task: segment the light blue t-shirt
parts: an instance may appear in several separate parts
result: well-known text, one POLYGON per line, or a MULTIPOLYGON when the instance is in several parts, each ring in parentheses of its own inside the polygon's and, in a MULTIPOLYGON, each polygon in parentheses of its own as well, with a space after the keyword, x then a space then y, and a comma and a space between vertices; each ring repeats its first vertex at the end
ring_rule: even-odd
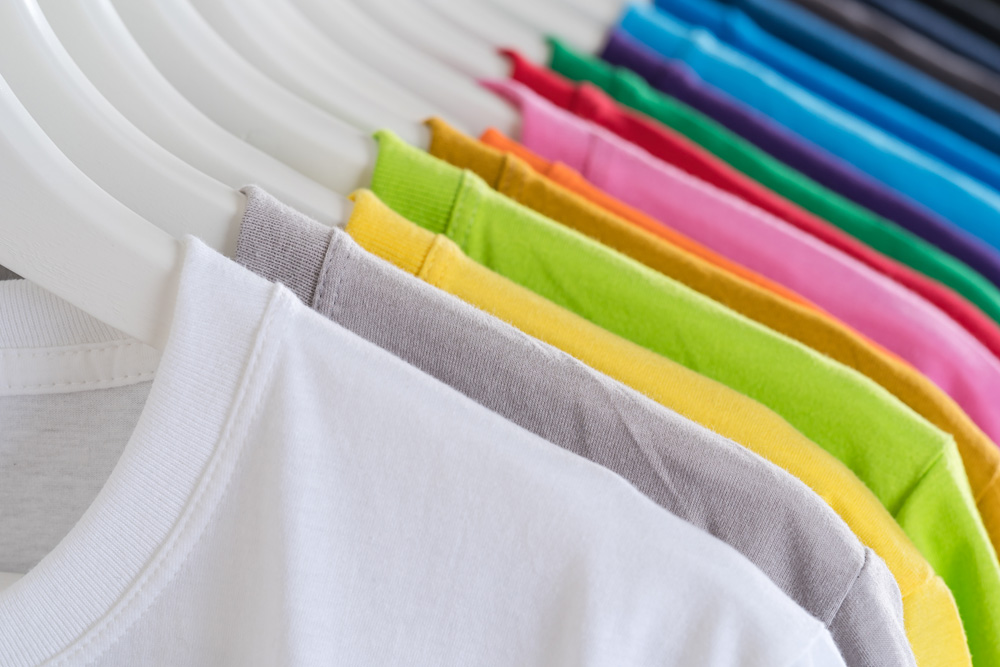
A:
POLYGON ((786 0, 720 0, 726 4, 739 7, 761 27, 776 37, 889 96, 995 153, 1000 154, 1000 115, 976 101, 956 91, 926 74, 786 0))
POLYGON ((652 7, 630 5, 619 23, 621 29, 666 58, 682 60, 704 80, 812 142, 927 207, 996 248, 1000 248, 1000 194, 992 188, 814 94, 756 60, 738 52, 721 42, 707 30, 691 27, 652 7))
POLYGON ((893 134, 899 138, 1000 191, 1000 156, 931 120, 925 116, 803 52, 764 30, 740 9, 711 0, 656 0, 656 7, 681 21, 708 29, 721 40, 824 98, 893 134))

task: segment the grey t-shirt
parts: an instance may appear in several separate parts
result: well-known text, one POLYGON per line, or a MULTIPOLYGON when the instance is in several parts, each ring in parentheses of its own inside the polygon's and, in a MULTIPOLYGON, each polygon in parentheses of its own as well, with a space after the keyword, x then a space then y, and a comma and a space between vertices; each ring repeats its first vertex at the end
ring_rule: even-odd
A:
POLYGON ((550 346, 367 253, 342 230, 328 228, 283 205, 258 187, 247 187, 247 206, 237 247, 237 261, 270 280, 283 283, 315 310, 541 437, 611 469, 664 508, 726 542, 749 558, 795 601, 828 626, 848 665, 916 665, 903 627, 901 594, 885 563, 861 543, 836 513, 798 479, 739 445, 671 411, 550 346))

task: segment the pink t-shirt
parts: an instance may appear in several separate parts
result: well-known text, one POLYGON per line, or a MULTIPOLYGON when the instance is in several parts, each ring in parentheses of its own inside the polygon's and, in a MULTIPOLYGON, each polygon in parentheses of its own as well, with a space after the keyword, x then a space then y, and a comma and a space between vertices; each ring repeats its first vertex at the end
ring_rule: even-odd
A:
POLYGON ((484 82, 483 84, 513 102, 521 110, 521 143, 550 161, 560 161, 581 172, 594 185, 723 255, 801 294, 849 325, 911 363, 955 399, 992 439, 1000 441, 1000 363, 981 343, 934 305, 887 277, 812 236, 758 208, 668 164, 606 130, 557 107, 514 80, 484 82))

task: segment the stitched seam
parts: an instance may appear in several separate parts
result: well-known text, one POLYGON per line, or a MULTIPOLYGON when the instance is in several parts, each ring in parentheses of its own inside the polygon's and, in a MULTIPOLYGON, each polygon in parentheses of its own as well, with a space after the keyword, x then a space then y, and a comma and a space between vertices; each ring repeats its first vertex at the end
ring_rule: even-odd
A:
POLYGON ((450 226, 457 224, 459 234, 461 238, 456 240, 465 252, 466 247, 465 244, 468 238, 470 232, 468 226, 467 218, 462 211, 468 206, 469 190, 466 185, 469 174, 468 172, 463 172, 461 185, 458 196, 457 206, 453 207, 452 214, 450 221, 450 226))
POLYGON ((864 549, 864 558, 863 562, 850 586, 845 593, 828 621, 823 621, 828 629, 836 618, 848 597, 855 587, 868 566, 871 552, 867 549, 864 549))
POLYGON ((427 281, 428 283, 440 288, 440 281, 436 278, 437 270, 438 260, 441 253, 437 251, 436 239, 429 248, 421 265, 418 269, 418 276, 427 281))
MULTIPOLYGON (((336 245, 344 245, 339 237, 329 244, 324 261, 321 277, 316 296, 312 305, 314 309, 328 304, 331 308, 335 305, 340 283, 343 278, 344 271, 339 269, 336 282, 332 288, 330 285, 330 272, 326 269, 333 264, 329 261, 336 245), (328 293, 332 294, 329 301, 325 300, 328 293)), ((349 260, 353 257, 350 245, 345 247, 345 258, 349 260)))
POLYGON ((331 289, 330 302, 331 307, 338 297, 339 293, 339 289, 341 285, 347 271, 345 270, 341 270, 337 272, 336 281, 331 289))
POLYGON ((89 354, 116 349, 126 349, 143 345, 141 342, 118 342, 85 349, 74 349, 45 352, 16 352, 12 350, 0 350, 0 358, 27 359, 52 358, 81 354, 89 354))
MULTIPOLYGON (((253 378, 259 372, 265 372, 257 368, 263 351, 272 349, 267 343, 275 336, 274 315, 270 311, 264 324, 265 330, 258 340, 249 363, 232 411, 229 415, 217 449, 204 472, 183 515, 168 534, 167 543, 152 557, 156 562, 152 570, 146 570, 140 577, 141 583, 127 591, 116 603, 113 611, 98 622, 102 627, 62 656, 51 659, 50 664, 57 665, 63 664, 85 651, 88 646, 104 638, 111 630, 116 619, 127 611, 133 600, 145 590, 169 561, 188 524, 201 508, 213 477, 232 445, 234 425, 239 420, 237 416, 253 408, 248 414, 253 414, 263 397, 264 391, 259 392, 252 405, 244 405, 243 401, 253 378)), ((228 492, 232 479, 231 474, 219 496, 220 502, 215 505, 206 520, 201 533, 197 536, 189 549, 167 580, 162 583, 164 587, 171 582, 194 548, 204 536, 204 529, 228 492)), ((152 599, 134 621, 119 629, 118 637, 146 614, 152 605, 152 599)), ((275 305, 274 301, 282 291, 275 285, 268 311, 275 305)), ((99 652, 88 662, 93 663, 109 649, 110 645, 99 652)), ((277 335, 281 337, 287 325, 283 320, 277 335)), ((268 375, 261 378, 262 384, 266 384, 268 375)), ((272 363, 265 371, 274 369, 272 363)))
POLYGON ((940 461, 944 459, 945 453, 943 449, 933 456, 921 472, 917 479, 908 488, 905 493, 890 511, 890 514, 895 518, 925 480, 930 473, 940 461))
POLYGON ((330 235, 321 270, 316 292, 312 301, 311 308, 316 309, 323 304, 329 285, 329 272, 328 267, 333 265, 331 257, 338 245, 343 245, 340 237, 332 229, 330 235))
POLYGON ((463 244, 464 249, 468 247, 468 240, 471 235, 472 228, 477 222, 480 205, 484 198, 478 187, 466 188, 470 193, 470 197, 472 200, 472 209, 465 224, 465 240, 463 244))
POLYGON ((990 479, 974 497, 978 507, 980 501, 1000 480, 1000 467, 998 465, 990 479))
POLYGON ((155 375, 155 371, 146 371, 137 374, 133 374, 107 377, 96 380, 92 380, 72 382, 38 383, 40 384, 10 384, 4 385, 4 389, 27 389, 50 388, 79 386, 83 386, 108 383, 123 380, 141 379, 151 377, 155 375))

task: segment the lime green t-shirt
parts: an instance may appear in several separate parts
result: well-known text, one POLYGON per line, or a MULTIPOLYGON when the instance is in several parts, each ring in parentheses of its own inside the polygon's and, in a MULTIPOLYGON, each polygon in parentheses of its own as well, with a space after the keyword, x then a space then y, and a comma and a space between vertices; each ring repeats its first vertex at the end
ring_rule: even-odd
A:
POLYGON ((493 191, 477 175, 454 167, 407 144, 390 132, 378 132, 379 152, 371 189, 396 212, 434 233, 445 234, 475 261, 608 330, 762 402, 848 466, 873 491, 952 590, 968 635, 978 639, 971 645, 973 656, 991 654, 1000 665, 1000 567, 979 515, 953 438, 923 419, 876 383, 815 351, 737 313, 691 289, 493 191))
POLYGON ((655 119, 691 140, 741 172, 887 256, 952 288, 977 306, 994 321, 1000 322, 1000 291, 984 277, 962 262, 906 230, 830 190, 766 153, 702 113, 653 88, 640 77, 629 70, 614 67, 601 60, 578 53, 554 38, 550 38, 551 52, 549 66, 561 75, 578 82, 585 81, 594 84, 620 103, 655 119))

